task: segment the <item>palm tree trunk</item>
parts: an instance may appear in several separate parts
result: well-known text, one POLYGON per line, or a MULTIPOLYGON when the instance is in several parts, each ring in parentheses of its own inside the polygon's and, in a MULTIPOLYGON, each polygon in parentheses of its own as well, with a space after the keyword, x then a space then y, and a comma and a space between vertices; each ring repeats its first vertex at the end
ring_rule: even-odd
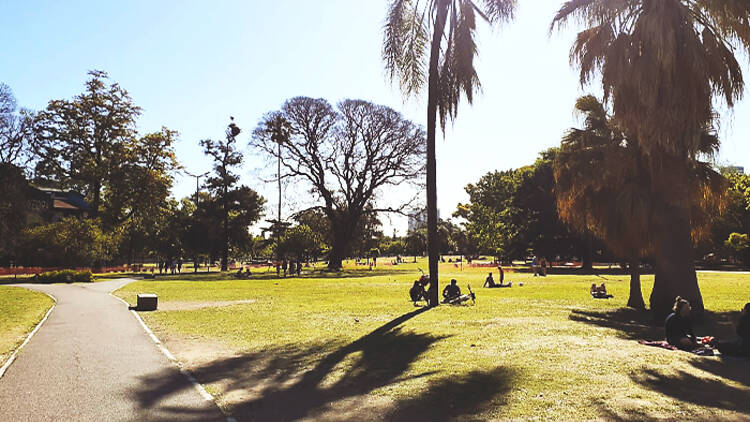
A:
POLYGON ((657 176, 653 179, 658 180, 657 193, 662 202, 657 218, 657 224, 653 231, 655 275, 654 286, 650 299, 650 306, 655 318, 662 320, 671 310, 676 296, 680 296, 689 301, 695 314, 700 315, 704 310, 702 298, 698 284, 693 259, 693 246, 691 237, 690 208, 687 182, 688 178, 688 169, 683 159, 672 157, 663 158, 657 176))
POLYGON ((437 104, 439 96, 439 88, 438 61, 440 54, 440 46, 447 17, 448 5, 445 0, 439 0, 436 5, 437 13, 431 45, 428 82, 427 133, 427 163, 426 167, 427 213, 427 235, 430 285, 429 294, 430 306, 437 306, 439 302, 438 262, 439 258, 437 228, 436 162, 436 132, 437 104))
POLYGON ((629 260, 630 278, 630 285, 629 298, 627 303, 627 307, 633 308, 641 310, 645 309, 645 303, 643 299, 641 288, 639 262, 638 258, 634 258, 629 260))

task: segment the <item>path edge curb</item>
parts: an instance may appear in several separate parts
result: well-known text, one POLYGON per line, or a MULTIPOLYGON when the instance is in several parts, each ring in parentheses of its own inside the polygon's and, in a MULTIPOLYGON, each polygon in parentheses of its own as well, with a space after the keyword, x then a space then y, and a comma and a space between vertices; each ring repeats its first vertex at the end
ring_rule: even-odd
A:
POLYGON ((0 369, 0 379, 2 378, 11 365, 15 360, 18 354, 36 333, 41 327, 48 318, 53 310, 57 305, 58 301, 53 295, 42 291, 31 289, 25 289, 29 290, 47 295, 49 297, 53 300, 53 303, 49 310, 45 313, 44 317, 38 322, 34 328, 26 337, 22 344, 12 352, 10 356, 0 369))
MULTIPOLYGON (((181 374, 186 377, 204 400, 213 402, 220 411, 225 417, 227 422, 237 422, 234 418, 230 416, 219 406, 216 400, 194 376, 191 372, 184 368, 182 364, 163 344, 153 332, 145 323, 138 313, 132 309, 128 310, 136 319, 155 344, 162 354, 176 366, 181 374)), ((131 305, 121 298, 114 295, 114 292, 126 286, 127 284, 108 292, 110 296, 120 301, 129 308, 131 305)))

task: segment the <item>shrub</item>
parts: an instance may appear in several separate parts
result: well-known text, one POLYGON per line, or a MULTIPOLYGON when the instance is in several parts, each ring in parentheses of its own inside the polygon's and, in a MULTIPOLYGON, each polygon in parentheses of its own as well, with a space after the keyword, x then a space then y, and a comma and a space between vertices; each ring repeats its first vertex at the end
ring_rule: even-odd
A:
POLYGON ((83 271, 69 270, 61 270, 59 271, 53 271, 45 272, 35 276, 36 282, 47 283, 60 283, 83 282, 92 282, 92 273, 88 270, 83 271))

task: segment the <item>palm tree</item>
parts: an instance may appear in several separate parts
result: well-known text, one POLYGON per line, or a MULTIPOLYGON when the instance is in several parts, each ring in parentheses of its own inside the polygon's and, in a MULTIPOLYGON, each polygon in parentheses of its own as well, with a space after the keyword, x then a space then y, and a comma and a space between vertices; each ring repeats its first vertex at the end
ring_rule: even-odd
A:
POLYGON ((438 261, 439 257, 437 228, 436 163, 435 147, 436 127, 438 112, 443 133, 448 118, 454 120, 462 93, 471 104, 475 92, 480 85, 473 61, 478 51, 474 40, 477 16, 492 25, 511 19, 515 10, 516 0, 422 0, 391 0, 384 28, 383 57, 387 71, 392 79, 398 79, 405 95, 417 94, 423 87, 426 79, 428 90, 427 119, 427 190, 427 224, 431 306, 438 305, 438 261), (429 62, 426 75, 425 64, 427 56, 429 62))
POLYGON ((652 196, 659 199, 654 205, 654 219, 651 231, 656 275, 650 303, 657 316, 666 313, 677 294, 687 298, 698 313, 704 310, 694 268, 690 226, 694 218, 691 212, 690 173, 695 170, 705 130, 715 125, 717 117, 712 107, 714 100, 722 100, 731 108, 742 95, 744 87, 742 72, 734 54, 733 45, 740 45, 746 52, 750 44, 750 2, 736 0, 573 0, 564 3, 552 22, 552 28, 561 27, 571 20, 580 20, 588 27, 579 33, 571 51, 571 61, 580 66, 580 81, 583 85, 600 76, 606 102, 610 102, 618 126, 638 140, 653 182, 651 188, 652 196))
POLYGON ((585 116, 585 129, 570 129, 563 139, 553 165, 554 170, 558 208, 561 219, 583 233, 592 233, 603 240, 609 249, 628 263, 631 277, 628 307, 644 309, 645 305, 641 291, 639 267, 641 257, 646 255, 651 249, 651 242, 648 236, 652 201, 650 189, 651 183, 637 144, 623 135, 614 125, 602 104, 594 96, 585 96, 578 99, 575 106, 577 112, 585 116))
MULTIPOLYGON (((616 121, 608 115, 603 105, 594 96, 583 96, 576 103, 576 110, 585 116, 585 129, 570 129, 564 137, 554 163, 558 208, 562 219, 581 231, 590 231, 602 239, 610 250, 627 261, 631 272, 630 294, 627 306, 640 309, 646 308, 641 293, 639 266, 640 258, 654 253, 653 226, 658 223, 659 198, 654 195, 654 182, 647 158, 643 153, 636 138, 626 136, 616 125, 616 121)), ((692 223, 692 239, 697 241, 708 236, 712 217, 721 211, 725 204, 726 180, 706 162, 695 160, 690 170, 688 181, 692 223)), ((718 147, 718 138, 710 130, 703 130, 698 150, 705 156, 711 156, 718 147)))

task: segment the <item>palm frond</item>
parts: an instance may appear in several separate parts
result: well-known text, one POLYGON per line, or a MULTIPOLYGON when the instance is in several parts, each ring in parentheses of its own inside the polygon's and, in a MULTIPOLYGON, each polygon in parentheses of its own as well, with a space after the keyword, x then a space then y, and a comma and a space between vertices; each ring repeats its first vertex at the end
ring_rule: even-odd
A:
POLYGON ((383 32, 383 46, 382 55, 386 69, 391 80, 397 79, 403 92, 408 95, 415 94, 424 86, 426 79, 426 47, 428 43, 428 34, 421 15, 411 0, 394 0, 390 5, 383 32))

